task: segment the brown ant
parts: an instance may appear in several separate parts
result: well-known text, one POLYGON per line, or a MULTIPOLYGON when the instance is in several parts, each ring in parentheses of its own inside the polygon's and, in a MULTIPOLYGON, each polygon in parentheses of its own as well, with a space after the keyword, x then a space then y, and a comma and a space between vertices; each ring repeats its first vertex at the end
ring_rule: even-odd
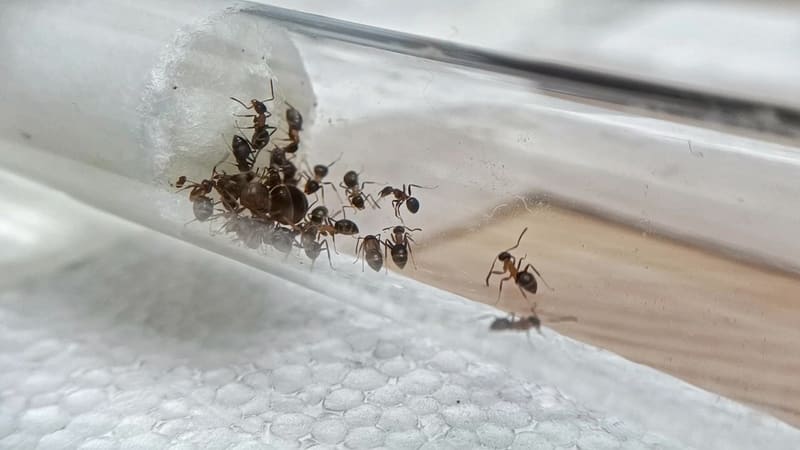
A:
POLYGON ((322 250, 326 251, 331 269, 333 269, 331 258, 328 246, 327 240, 319 241, 319 227, 325 219, 320 217, 322 211, 317 208, 323 208, 325 217, 327 216, 327 209, 324 207, 318 207, 313 211, 309 217, 309 221, 300 226, 300 243, 306 255, 311 261, 311 269, 313 269, 315 262, 322 250), (315 210, 318 216, 312 220, 310 216, 314 216, 315 210))
POLYGON ((251 99, 250 104, 252 105, 248 106, 245 103, 238 99, 230 96, 230 99, 238 103, 248 110, 252 109, 257 114, 253 115, 235 115, 238 117, 255 117, 263 115, 267 118, 271 117, 273 115, 269 112, 265 103, 275 100, 274 91, 274 84, 272 79, 270 79, 270 90, 271 94, 270 98, 263 100, 251 99))
POLYGON ((366 184, 378 184, 371 181, 364 181, 359 185, 359 173, 352 170, 349 170, 343 177, 343 182, 340 183, 340 187, 344 189, 350 205, 344 206, 358 210, 363 210, 367 201, 372 201, 372 208, 380 208, 380 207, 371 195, 365 195, 363 189, 366 184))
POLYGON ((216 166, 213 170, 213 179, 215 182, 215 188, 220 195, 222 204, 227 211, 236 211, 238 208, 238 202, 245 187, 256 178, 256 174, 251 171, 238 173, 231 175, 216 172, 216 166))
POLYGON ((237 168, 242 172, 248 172, 252 169, 261 150, 253 150, 250 142, 245 138, 238 135, 234 135, 229 148, 236 161, 237 168))
MULTIPOLYGON (((321 190, 323 203, 325 199, 324 189, 323 185, 328 185, 338 194, 333 183, 322 180, 329 174, 329 168, 339 161, 342 155, 341 153, 335 160, 327 165, 323 165, 319 164, 314 166, 313 170, 309 167, 309 171, 302 174, 307 178, 307 180, 304 189, 305 194, 309 195, 321 190)), ((305 166, 308 166, 307 161, 305 166)))
POLYGON ((519 247, 523 235, 528 231, 527 226, 521 233, 516 244, 512 247, 499 253, 497 257, 494 261, 486 278, 486 286, 489 286, 489 278, 494 274, 505 275, 507 272, 507 277, 503 278, 500 282, 497 301, 495 303, 499 302, 503 284, 507 280, 513 280, 517 285, 524 298, 528 299, 525 290, 536 295, 538 287, 536 279, 532 273, 527 271, 531 269, 536 273, 545 285, 552 290, 535 267, 531 263, 527 264, 524 270, 520 270, 521 266, 527 255, 521 258, 515 267, 515 257, 508 252, 519 247), (493 271, 497 261, 501 261, 503 265, 503 271, 493 271))
POLYGON ((270 88, 271 94, 270 98, 263 100, 251 99, 249 107, 240 100, 233 97, 229 97, 247 109, 252 109, 257 114, 241 115, 234 115, 237 117, 253 117, 253 127, 244 127, 254 130, 250 144, 258 150, 262 149, 268 145, 271 136, 278 128, 267 125, 266 119, 272 116, 264 103, 275 100, 273 80, 270 80, 270 88))
POLYGON ((301 114, 297 109, 287 102, 284 103, 288 106, 285 113, 286 118, 290 131, 293 130, 301 131, 303 128, 303 118, 301 114))
POLYGON ((294 153, 299 149, 300 137, 299 133, 303 127, 303 118, 300 112, 289 103, 285 102, 288 107, 285 113, 287 123, 289 128, 288 133, 290 143, 284 148, 287 153, 294 153))
POLYGON ((388 238, 383 242, 387 250, 389 250, 393 261, 400 269, 404 268, 410 256, 413 264, 416 270, 416 265, 414 261, 409 242, 415 242, 408 232, 421 231, 420 227, 412 229, 405 226, 384 227, 383 232, 392 228, 391 238, 393 242, 390 242, 388 238))
POLYGON ((355 255, 356 253, 356 258, 353 263, 357 262, 360 255, 362 262, 362 273, 364 270, 364 264, 365 260, 367 263, 374 271, 379 272, 383 266, 384 257, 381 253, 381 246, 382 242, 380 238, 380 234, 376 235, 368 235, 357 239, 355 255))
POLYGON ((433 189, 439 186, 428 187, 412 184, 406 185, 404 184, 402 189, 398 189, 391 186, 384 187, 378 194, 380 199, 393 194, 395 198, 392 202, 395 212, 396 217, 400 218, 400 208, 404 203, 408 210, 413 214, 417 213, 420 207, 419 200, 411 195, 411 188, 413 187, 427 189, 433 189))
POLYGON ((202 180, 200 183, 189 180, 186 176, 181 176, 175 181, 174 187, 178 189, 178 192, 189 189, 191 189, 189 196, 190 201, 194 201, 194 199, 210 194, 214 187, 214 182, 211 180, 202 180))
POLYGON ((180 176, 174 185, 180 191, 190 189, 189 198, 193 205, 193 212, 197 221, 204 222, 211 218, 214 212, 214 201, 208 196, 214 187, 214 182, 210 180, 203 180, 199 183, 188 180, 186 176, 180 176))
MULTIPOLYGON (((322 219, 323 223, 322 225, 315 225, 316 228, 319 235, 330 236, 333 242, 334 251, 338 254, 336 247, 335 234, 351 236, 359 233, 359 229, 356 223, 345 218, 338 220, 333 219, 335 216, 328 216, 322 219)), ((319 207, 314 209, 317 210, 325 207, 319 207)))

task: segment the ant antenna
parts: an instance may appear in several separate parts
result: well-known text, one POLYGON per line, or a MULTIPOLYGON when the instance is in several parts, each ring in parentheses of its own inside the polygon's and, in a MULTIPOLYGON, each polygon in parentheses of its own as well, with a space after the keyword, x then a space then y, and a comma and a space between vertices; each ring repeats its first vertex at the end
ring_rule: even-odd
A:
POLYGON ((340 160, 343 155, 343 151, 334 161, 327 165, 328 169, 329 168, 334 165, 334 164, 340 160))
POLYGON ((518 248, 522 238, 525 233, 527 232, 528 228, 527 226, 521 233, 516 243, 513 247, 511 247, 504 251, 504 252, 508 252, 517 248, 518 248))

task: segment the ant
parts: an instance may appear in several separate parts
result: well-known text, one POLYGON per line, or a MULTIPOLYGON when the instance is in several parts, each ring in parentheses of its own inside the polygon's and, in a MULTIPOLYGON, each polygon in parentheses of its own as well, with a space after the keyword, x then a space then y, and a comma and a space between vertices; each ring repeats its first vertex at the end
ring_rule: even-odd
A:
POLYGON ((521 233, 515 245, 512 247, 499 253, 496 260, 495 259, 485 280, 486 286, 489 286, 489 280, 492 274, 504 275, 508 272, 508 276, 502 279, 500 283, 497 301, 495 303, 499 302, 503 284, 505 281, 513 279, 525 299, 527 300, 526 290, 534 294, 537 294, 538 285, 536 279, 532 273, 528 272, 528 269, 532 269, 539 277, 549 289, 553 290, 546 282, 536 268, 531 263, 527 264, 524 270, 520 270, 521 266, 527 255, 521 258, 515 268, 515 257, 508 252, 519 247, 523 235, 528 231, 527 226, 521 233), (502 262, 503 266, 503 271, 494 271, 495 264, 498 260, 502 262))
POLYGON ((438 186, 429 187, 412 184, 407 185, 403 184, 403 188, 399 189, 389 186, 384 187, 378 194, 380 199, 390 195, 394 195, 395 199, 391 202, 395 210, 395 217, 400 218, 400 208, 404 203, 408 210, 413 214, 417 213, 420 207, 419 200, 411 195, 411 188, 413 187, 427 189, 436 189, 438 186))
POLYGON ((270 235, 270 244, 278 251, 285 254, 286 259, 295 245, 295 237, 297 233, 294 229, 287 227, 276 225, 271 234, 270 235))
POLYGON ((278 128, 266 125, 266 119, 272 116, 265 104, 265 103, 275 100, 273 80, 270 78, 270 98, 263 100, 251 99, 249 107, 240 100, 233 97, 229 97, 247 109, 252 109, 257 114, 239 115, 234 115, 237 117, 253 117, 253 127, 246 127, 254 130, 251 142, 254 148, 259 150, 267 146, 271 136, 278 128))
POLYGON ((315 208, 309 216, 308 221, 300 226, 300 243, 307 257, 312 261, 311 266, 312 271, 315 262, 322 250, 326 251, 331 269, 333 269, 331 258, 328 246, 327 240, 318 241, 319 228, 327 217, 327 209, 323 206, 315 208))
POLYGON ((380 247, 382 243, 380 238, 380 234, 376 235, 368 235, 364 237, 359 237, 357 240, 355 254, 356 254, 356 258, 353 263, 357 262, 360 255, 362 262, 362 273, 364 270, 364 264, 365 260, 367 263, 374 271, 379 272, 383 266, 384 257, 381 253, 380 247))
POLYGON ((339 186, 344 189, 350 205, 344 206, 358 210, 364 210, 366 201, 372 201, 372 208, 380 208, 380 207, 371 195, 365 195, 363 189, 366 184, 378 184, 370 181, 364 181, 359 185, 359 173, 352 170, 346 172, 343 178, 343 182, 339 186))
POLYGON ((402 270, 405 266, 410 256, 415 269, 416 265, 414 261, 409 242, 415 242, 408 232, 421 231, 420 227, 412 229, 405 226, 384 227, 383 232, 392 228, 391 238, 393 242, 391 242, 387 239, 383 242, 387 250, 390 250, 392 261, 402 270))
POLYGON ((210 180, 203 180, 199 183, 188 180, 186 176, 180 176, 174 185, 179 191, 183 190, 190 189, 189 198, 193 205, 193 212, 197 221, 204 222, 211 218, 214 212, 214 201, 208 196, 214 187, 214 182, 210 180))
POLYGON ((253 167, 260 152, 260 149, 254 150, 249 141, 245 138, 238 135, 234 135, 229 148, 236 161, 237 168, 242 172, 249 172, 253 167))
POLYGON ((285 113, 287 123, 289 127, 288 134, 290 143, 284 148, 288 153, 294 153, 298 150, 300 141, 299 133, 303 127, 303 118, 300 112, 286 101, 285 103, 288 107, 285 113))
MULTIPOLYGON (((333 242, 334 251, 338 253, 335 241, 335 234, 352 236, 359 233, 359 229, 356 223, 345 218, 338 220, 333 219, 334 216, 327 216, 322 219, 322 225, 314 225, 319 235, 330 236, 333 242)), ((317 210, 325 207, 319 207, 314 209, 317 210)), ((326 207, 324 211, 328 211, 326 207)))
POLYGON ((244 172, 232 175, 228 175, 224 173, 218 173, 214 167, 213 172, 213 178, 215 181, 215 188, 220 195, 222 203, 226 210, 235 212, 238 208, 238 202, 243 191, 256 176, 252 171, 244 172))
MULTIPOLYGON (((323 184, 328 185, 338 194, 333 183, 322 181, 328 175, 330 167, 340 160, 342 153, 335 160, 326 166, 319 164, 314 166, 312 171, 310 167, 308 172, 302 174, 307 178, 307 180, 304 189, 305 194, 309 195, 318 191, 321 190, 323 203, 325 199, 323 184)), ((308 167, 307 161, 306 166, 308 167)))

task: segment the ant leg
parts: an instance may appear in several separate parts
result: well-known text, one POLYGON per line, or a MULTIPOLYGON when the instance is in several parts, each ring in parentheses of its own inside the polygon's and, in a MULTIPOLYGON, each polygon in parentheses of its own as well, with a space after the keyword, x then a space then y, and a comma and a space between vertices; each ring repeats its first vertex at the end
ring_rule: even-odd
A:
MULTIPOLYGON (((485 283, 488 288, 489 285, 489 280, 492 274, 495 274, 494 268, 498 260, 497 258, 493 258, 493 262, 489 272, 488 272, 485 283)), ((504 271, 500 273, 505 273, 504 271)))
POLYGON ((408 252, 410 256, 415 270, 417 270, 417 266, 414 259, 413 254, 411 247, 411 245, 407 245, 408 252))
MULTIPOLYGON (((434 186, 424 186, 413 184, 409 184, 408 187, 408 196, 411 196, 411 187, 413 187, 425 189, 434 189, 438 188, 438 185, 434 186)), ((405 184, 404 186, 404 192, 405 190, 405 184)))
POLYGON ((544 284, 552 291, 554 291, 554 289, 547 283, 539 272, 533 265, 529 263, 525 268, 525 271, 529 270, 527 269, 529 268, 533 270, 539 277, 544 284))
POLYGON ((337 190, 335 189, 335 185, 331 182, 324 182, 321 184, 325 184, 328 185, 332 188, 340 202, 341 203, 343 203, 341 196, 339 195, 337 190))
POLYGON ((388 276, 388 263, 389 259, 388 257, 388 253, 390 249, 394 250, 394 246, 390 243, 388 239, 382 242, 384 245, 385 255, 384 253, 385 268, 385 272, 388 276))
POLYGON ((356 243, 356 247, 355 252, 356 258, 353 263, 354 264, 358 261, 359 257, 359 249, 361 241, 365 238, 362 237, 358 237, 356 243))
POLYGON ((331 233, 331 238, 332 240, 335 253, 338 255, 339 253, 336 247, 335 238, 335 234, 333 233, 331 233))
POLYGON ((365 195, 364 198, 372 202, 373 208, 376 209, 380 209, 380 207, 371 194, 367 194, 369 195, 365 195))
POLYGON ((326 251, 327 257, 329 261, 329 264, 332 270, 335 270, 334 265, 333 267, 332 262, 330 254, 327 243, 327 240, 325 240, 323 244, 324 246, 324 250, 326 251))
POLYGON ((403 201, 399 200, 393 200, 392 203, 393 206, 395 211, 395 216, 402 221, 402 219, 400 215, 400 207, 403 201))
POLYGON ((270 98, 261 101, 263 102, 267 102, 272 101, 275 99, 274 92, 274 87, 273 80, 274 79, 270 78, 270 90, 271 94, 270 98))
POLYGON ((232 97, 230 97, 230 99, 238 103, 246 109, 253 109, 253 106, 248 106, 240 100, 236 98, 232 97))
POLYGON ((497 299, 494 305, 496 305, 499 303, 501 296, 503 284, 504 282, 513 278, 512 276, 509 276, 500 280, 499 289, 497 299))
POLYGON ((347 219, 346 218, 345 208, 349 208, 354 210, 355 212, 358 209, 353 206, 349 205, 343 205, 341 211, 343 215, 343 219, 347 219))
POLYGON ((365 181, 361 183, 361 188, 360 188, 363 192, 365 184, 381 184, 373 181, 365 181))
POLYGON ((508 252, 517 248, 518 248, 522 238, 525 233, 527 232, 528 228, 527 226, 522 232, 519 237, 518 240, 514 246, 504 251, 507 252, 508 252))

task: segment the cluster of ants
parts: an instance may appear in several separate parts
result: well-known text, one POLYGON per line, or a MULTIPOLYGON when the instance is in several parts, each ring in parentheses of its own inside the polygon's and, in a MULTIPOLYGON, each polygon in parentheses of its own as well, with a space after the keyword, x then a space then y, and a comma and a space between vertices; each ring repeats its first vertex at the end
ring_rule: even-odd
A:
MULTIPOLYGON (((300 248, 311 261, 311 268, 324 249, 333 269, 327 238, 331 239, 336 253, 336 235, 352 236, 360 234, 356 222, 346 218, 345 209, 357 211, 380 208, 378 201, 391 196, 395 216, 403 223, 400 213, 403 205, 411 213, 417 213, 420 207, 419 200, 412 196, 412 188, 426 188, 415 184, 404 185, 400 188, 386 186, 376 193, 378 199, 364 192, 365 186, 378 183, 359 180, 360 173, 350 170, 345 173, 339 187, 345 190, 346 202, 336 214, 330 214, 325 204, 325 186, 330 187, 342 201, 333 183, 325 180, 331 168, 341 157, 326 165, 315 165, 312 169, 304 159, 307 171, 299 172, 294 162, 301 143, 303 117, 298 110, 286 101, 285 119, 288 129, 280 146, 271 138, 279 128, 268 123, 273 114, 266 105, 275 100, 274 87, 270 80, 270 97, 263 100, 252 99, 248 104, 236 98, 230 97, 247 111, 234 117, 253 119, 249 127, 236 126, 240 133, 233 136, 225 157, 214 166, 210 178, 198 182, 181 175, 173 186, 180 191, 189 189, 189 199, 193 205, 194 221, 205 222, 221 218, 225 220, 219 231, 231 234, 249 248, 271 247, 288 257, 294 248, 300 248), (231 174, 217 168, 233 155, 238 171, 231 174), (270 154, 268 165, 257 166, 256 162, 262 150, 270 154), (313 194, 317 199, 309 205, 308 196, 313 194), (252 130, 251 138, 246 137, 244 130, 252 130), (323 205, 315 207, 320 195, 323 205)), ((380 233, 356 238, 356 263, 360 259, 376 272, 381 270, 389 254, 397 267, 404 269, 410 257, 415 266, 411 250, 412 232, 422 231, 418 228, 409 228, 402 224, 388 227, 382 231, 391 230, 389 239, 382 240, 380 233)))
MULTIPOLYGON (((189 199, 193 205, 194 221, 207 222, 222 218, 226 221, 218 231, 229 233, 249 248, 271 247, 288 257, 294 248, 300 248, 311 261, 311 269, 324 249, 333 269, 327 237, 331 239, 336 253, 336 235, 353 236, 359 234, 359 228, 355 222, 346 218, 345 210, 361 211, 367 208, 379 209, 379 200, 393 196, 392 204, 396 218, 402 223, 401 210, 403 206, 413 215, 420 210, 420 201, 412 195, 412 188, 435 189, 410 183, 401 187, 385 186, 376 193, 378 199, 364 192, 365 186, 378 183, 360 180, 358 171, 348 170, 338 185, 345 191, 346 203, 342 202, 334 183, 325 180, 331 168, 341 157, 326 165, 318 164, 311 167, 303 160, 307 170, 299 172, 294 161, 300 146, 304 119, 298 110, 286 101, 285 120, 288 127, 283 147, 272 141, 272 136, 280 129, 267 123, 272 116, 267 104, 275 100, 274 87, 270 80, 270 97, 263 100, 251 99, 249 105, 235 97, 230 98, 251 113, 233 116, 252 119, 252 125, 247 127, 236 126, 241 133, 233 136, 226 156, 213 167, 210 178, 195 182, 181 175, 173 186, 180 191, 189 190, 189 199), (325 205, 325 186, 335 192, 343 207, 332 215, 325 205), (232 155, 238 172, 230 173, 216 169, 232 155), (256 163, 262 150, 269 153, 269 163, 258 167, 256 163), (317 198, 310 205, 307 197, 313 194, 317 198), (314 207, 320 196, 324 205, 314 207), (249 139, 243 130, 253 130, 249 139), (271 143, 273 148, 265 150, 271 143)), ((356 239, 354 264, 360 259, 376 272, 381 270, 389 256, 397 267, 403 269, 410 258, 416 268, 410 244, 414 242, 411 232, 422 231, 402 224, 382 229, 390 232, 390 239, 381 240, 381 233, 361 236, 356 239)), ((486 278, 486 286, 493 275, 506 275, 499 283, 498 303, 505 281, 513 281, 527 301, 527 292, 535 294, 539 287, 534 273, 551 289, 534 266, 529 263, 522 267, 527 255, 517 260, 510 252, 518 247, 528 228, 524 228, 515 245, 497 254, 486 278), (503 270, 493 270, 499 260, 503 270)), ((494 319, 489 330, 540 330, 541 322, 533 306, 530 316, 518 318, 514 315, 494 319)))

